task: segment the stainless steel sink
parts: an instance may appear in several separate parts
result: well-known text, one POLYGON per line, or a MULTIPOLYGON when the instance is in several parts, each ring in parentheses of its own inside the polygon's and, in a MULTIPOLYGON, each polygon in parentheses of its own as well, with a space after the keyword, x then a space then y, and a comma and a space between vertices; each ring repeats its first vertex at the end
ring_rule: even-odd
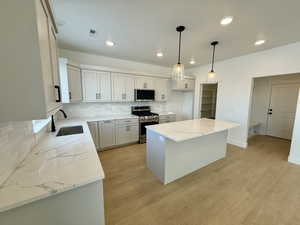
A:
POLYGON ((81 126, 71 126, 69 127, 64 127, 60 128, 60 129, 57 134, 56 136, 62 136, 71 135, 83 133, 83 127, 81 126))

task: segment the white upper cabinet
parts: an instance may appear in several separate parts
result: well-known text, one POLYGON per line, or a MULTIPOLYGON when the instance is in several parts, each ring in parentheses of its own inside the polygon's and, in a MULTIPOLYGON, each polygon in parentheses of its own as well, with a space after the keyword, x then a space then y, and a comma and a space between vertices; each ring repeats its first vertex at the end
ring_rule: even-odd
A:
POLYGON ((9 0, 4 0, 5 7, 0 7, 0 19, 1 33, 6 35, 1 35, 0 50, 0 66, 2 75, 0 77, 0 122, 24 120, 46 119, 62 107, 60 96, 60 90, 58 74, 58 68, 56 38, 56 28, 50 8, 46 1, 40 0, 25 1, 9 0), (15 18, 18 14, 18 19, 15 18))
POLYGON ((74 103, 75 102, 81 102, 83 98, 82 93, 82 86, 81 71, 79 68, 75 67, 69 65, 67 68, 68 72, 68 78, 69 94, 69 98, 70 102, 74 103))
POLYGON ((71 64, 68 60, 64 58, 60 58, 59 61, 60 82, 61 86, 61 94, 62 102, 65 103, 70 103, 81 102, 83 97, 82 96, 82 84, 81 71, 78 65, 77 65, 73 63, 71 64))
POLYGON ((129 102, 134 101, 134 78, 135 77, 126 75, 119 73, 112 73, 112 101, 119 102, 129 102))
POLYGON ((59 71, 58 60, 58 53, 57 42, 56 33, 53 25, 51 24, 53 23, 49 23, 49 31, 50 45, 51 59, 52 67, 53 83, 56 85, 60 85, 59 71))
POLYGON ((168 79, 155 79, 155 83, 154 81, 155 87, 155 101, 167 101, 168 97, 168 93, 170 88, 170 80, 168 79))
POLYGON ((154 79, 152 78, 145 77, 141 76, 137 76, 135 79, 135 89, 154 89, 154 79))
POLYGON ((185 80, 174 81, 173 79, 172 84, 172 90, 185 91, 193 91, 195 88, 195 80, 191 79, 183 79, 185 80))
POLYGON ((97 71, 83 70, 82 73, 83 93, 83 98, 85 102, 110 102, 111 100, 111 77, 110 72, 103 72, 97 71))

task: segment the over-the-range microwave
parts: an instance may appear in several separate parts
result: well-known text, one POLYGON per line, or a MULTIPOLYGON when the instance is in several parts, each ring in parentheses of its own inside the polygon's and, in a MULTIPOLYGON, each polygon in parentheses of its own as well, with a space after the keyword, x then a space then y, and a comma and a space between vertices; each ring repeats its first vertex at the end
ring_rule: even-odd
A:
POLYGON ((135 101, 154 101, 155 99, 155 90, 138 89, 135 89, 135 101))

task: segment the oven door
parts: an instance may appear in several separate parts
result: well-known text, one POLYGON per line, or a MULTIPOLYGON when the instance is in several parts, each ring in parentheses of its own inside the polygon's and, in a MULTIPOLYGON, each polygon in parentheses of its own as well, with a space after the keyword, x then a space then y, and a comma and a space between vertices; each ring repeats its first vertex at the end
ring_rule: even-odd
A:
POLYGON ((140 136, 146 136, 146 126, 158 124, 160 122, 155 121, 157 122, 152 121, 150 122, 141 122, 140 125, 140 136))

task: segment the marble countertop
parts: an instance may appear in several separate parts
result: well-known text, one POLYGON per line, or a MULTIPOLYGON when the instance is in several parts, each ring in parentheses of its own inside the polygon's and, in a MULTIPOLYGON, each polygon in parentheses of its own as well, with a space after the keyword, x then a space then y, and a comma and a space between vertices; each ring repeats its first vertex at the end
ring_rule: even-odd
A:
POLYGON ((154 113, 156 113, 160 116, 174 115, 177 115, 173 112, 165 111, 159 112, 155 112, 154 110, 154 113))
POLYGON ((125 115, 121 114, 114 114, 110 115, 106 115, 94 117, 79 118, 79 119, 84 120, 88 122, 105 121, 110 120, 114 120, 131 119, 137 119, 140 117, 130 114, 126 115, 125 113, 125 115))
POLYGON ((56 133, 46 133, 37 146, 32 150, 21 164, 16 168, 14 172, 0 187, 0 212, 2 212, 38 200, 69 190, 104 179, 104 172, 89 130, 86 119, 82 120, 78 119, 74 120, 63 120, 56 123, 57 132, 60 127, 67 126, 83 125, 84 134, 79 134, 66 136, 56 137, 56 133))
POLYGON ((176 122, 160 124, 147 126, 146 128, 151 130, 161 135, 162 136, 170 139, 177 142, 185 141, 191 139, 196 138, 214 133, 222 131, 233 128, 240 125, 237 123, 229 122, 225 121, 208 119, 198 119, 194 120, 188 120, 176 122))

